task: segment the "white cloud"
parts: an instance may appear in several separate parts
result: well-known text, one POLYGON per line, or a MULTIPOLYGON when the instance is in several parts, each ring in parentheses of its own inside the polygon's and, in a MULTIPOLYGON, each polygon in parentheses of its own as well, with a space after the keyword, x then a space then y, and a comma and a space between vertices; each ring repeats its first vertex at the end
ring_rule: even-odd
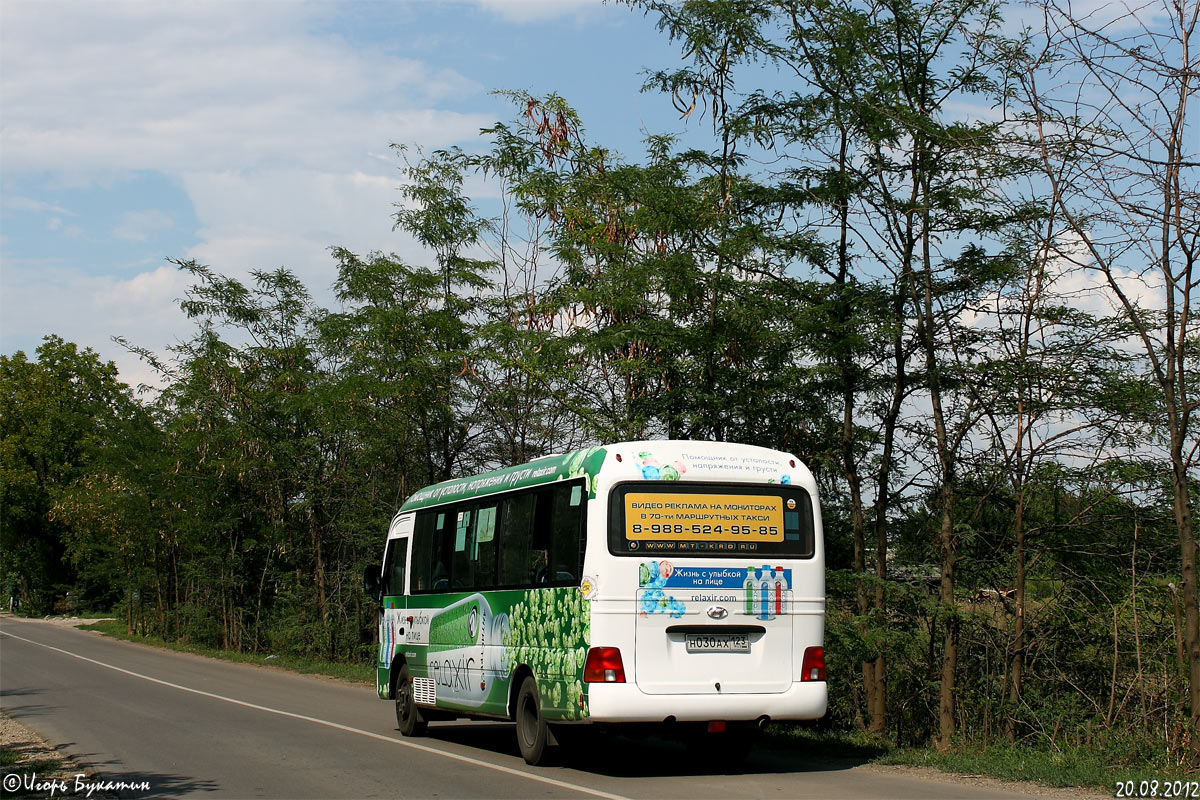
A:
MULTIPOLYGON (((421 131, 436 130, 441 144, 464 132, 461 116, 440 114, 427 108, 431 102, 478 91, 480 87, 450 69, 437 68, 375 48, 351 47, 340 38, 309 33, 327 11, 324 5, 289 3, 123 4, 28 3, 15 0, 4 5, 4 145, 8 168, 81 173, 120 170, 240 169, 267 163, 299 164, 327 170, 356 164, 366 153, 404 134, 399 125, 422 116, 421 131)), ((472 135, 479 126, 474 122, 465 130, 472 135)))
POLYGON ((597 0, 475 0, 479 6, 509 21, 523 23, 555 20, 572 15, 580 17, 603 6, 597 0))
POLYGON ((168 230, 174 227, 174 220, 168 215, 160 210, 152 209, 145 211, 124 213, 112 233, 115 238, 128 241, 145 241, 151 234, 159 231, 168 230))
POLYGON ((43 337, 52 333, 94 349, 102 358, 116 362, 122 381, 134 386, 139 384, 160 385, 159 377, 136 356, 111 340, 111 336, 125 336, 132 344, 149 346, 155 349, 171 344, 191 330, 177 304, 188 284, 187 277, 172 267, 159 267, 122 280, 107 276, 95 276, 55 264, 27 262, 6 265, 4 290, 0 307, 6 338, 11 335, 16 344, 11 349, 23 348, 30 356, 43 337))
MULTIPOLYGON (((1125 311, 1110 282, 1107 274, 1099 268, 1084 242, 1073 230, 1060 231, 1048 268, 1058 293, 1072 299, 1072 306, 1099 316, 1124 315, 1125 311)), ((1162 309, 1166 308, 1164 283, 1160 274, 1151 269, 1141 273, 1114 264, 1111 269, 1112 281, 1129 300, 1138 306, 1149 309, 1162 309)))
MULTIPOLYGON (((5 112, 0 132, 6 178, 35 175, 45 185, 112 192, 107 204, 119 212, 109 232, 118 241, 136 244, 167 230, 188 243, 165 255, 195 258, 221 272, 244 278, 248 270, 288 267, 325 303, 334 277, 329 246, 404 252, 419 259, 413 243, 392 230, 392 204, 398 200, 399 162, 386 146, 392 142, 418 142, 428 150, 472 140, 495 116, 445 109, 484 89, 454 70, 423 63, 382 46, 354 44, 328 30, 344 7, 323 3, 78 2, 9 0, 0 5, 0 98, 5 112), (123 179, 136 172, 155 172, 182 186, 195 210, 196 231, 182 229, 182 220, 122 194, 123 179)), ((150 377, 144 368, 108 340, 114 334, 159 351, 192 330, 175 305, 188 281, 172 267, 143 268, 131 279, 128 265, 105 265, 81 254, 78 265, 57 263, 49 270, 7 262, 3 274, 5 340, 26 348, 51 331, 116 359, 124 377, 133 382, 150 377)), ((86 220, 52 200, 4 192, 4 210, 50 215, 44 227, 54 236, 84 240, 89 234, 73 220, 86 220)))
POLYGON ((57 204, 18 195, 13 195, 7 192, 0 195, 0 206, 6 211, 28 212, 45 214, 72 215, 74 214, 70 211, 57 204))
POLYGON ((1156 0, 1076 0, 1072 3, 1063 5, 1083 27, 1095 31, 1103 31, 1109 36, 1140 29, 1151 31, 1162 31, 1169 22, 1168 13, 1169 5, 1156 0))
POLYGON ((128 280, 113 282, 110 287, 95 293, 95 303, 98 308, 120 313, 127 312, 129 308, 149 303, 154 304, 168 303, 172 304, 184 294, 189 282, 186 275, 176 268, 165 265, 151 271, 141 273, 128 280))
POLYGON ((274 169, 249 172, 196 173, 184 175, 184 184, 203 227, 198 233, 201 240, 186 255, 227 274, 243 277, 254 269, 275 269, 283 265, 297 274, 315 294, 332 284, 330 246, 341 245, 354 249, 386 249, 393 238, 389 213, 392 201, 397 198, 396 178, 359 172, 345 174, 289 169, 274 169))

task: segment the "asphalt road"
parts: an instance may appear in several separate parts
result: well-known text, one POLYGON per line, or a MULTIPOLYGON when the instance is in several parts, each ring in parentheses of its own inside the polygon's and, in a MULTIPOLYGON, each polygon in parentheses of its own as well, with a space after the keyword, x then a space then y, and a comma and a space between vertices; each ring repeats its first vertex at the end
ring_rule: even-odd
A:
POLYGON ((519 757, 512 725, 499 723, 432 723, 427 738, 403 739, 395 728, 392 704, 377 699, 370 687, 165 651, 48 623, 7 618, 0 620, 0 706, 8 715, 60 746, 105 779, 150 784, 150 791, 122 792, 123 797, 170 796, 297 798, 480 798, 585 797, 670 798, 923 798, 1008 798, 1020 795, 1021 787, 974 783, 810 755, 771 742, 752 754, 742 767, 700 762, 681 746, 667 741, 615 738, 562 754, 556 767, 530 768, 519 757))

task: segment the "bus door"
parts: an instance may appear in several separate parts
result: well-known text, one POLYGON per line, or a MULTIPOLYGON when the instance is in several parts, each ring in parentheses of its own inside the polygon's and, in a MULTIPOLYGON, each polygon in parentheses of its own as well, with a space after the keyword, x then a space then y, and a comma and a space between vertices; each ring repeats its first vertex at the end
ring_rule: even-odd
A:
POLYGON ((407 609, 408 579, 411 537, 414 525, 414 515, 410 513, 398 517, 394 522, 389 534, 382 576, 382 605, 380 625, 380 664, 389 666, 397 649, 406 642, 407 627, 407 609))

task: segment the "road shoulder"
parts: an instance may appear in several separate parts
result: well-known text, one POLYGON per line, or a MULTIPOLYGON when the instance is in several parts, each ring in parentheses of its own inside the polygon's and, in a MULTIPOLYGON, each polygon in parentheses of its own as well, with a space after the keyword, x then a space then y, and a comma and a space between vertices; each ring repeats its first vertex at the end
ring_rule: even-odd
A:
POLYGON ((0 711, 0 765, 4 797, 38 797, 57 796, 70 797, 78 794, 98 799, 117 798, 117 794, 100 789, 88 792, 89 788, 102 782, 64 751, 52 745, 38 734, 0 711))

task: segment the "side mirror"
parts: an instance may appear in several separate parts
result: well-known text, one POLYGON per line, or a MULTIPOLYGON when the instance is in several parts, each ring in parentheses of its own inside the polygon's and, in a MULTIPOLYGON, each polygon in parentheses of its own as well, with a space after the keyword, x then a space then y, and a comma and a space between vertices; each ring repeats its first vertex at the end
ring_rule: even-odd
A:
POLYGON ((370 564, 364 568, 363 580, 364 590, 366 594, 372 597, 378 597, 381 589, 381 568, 379 564, 370 564))

